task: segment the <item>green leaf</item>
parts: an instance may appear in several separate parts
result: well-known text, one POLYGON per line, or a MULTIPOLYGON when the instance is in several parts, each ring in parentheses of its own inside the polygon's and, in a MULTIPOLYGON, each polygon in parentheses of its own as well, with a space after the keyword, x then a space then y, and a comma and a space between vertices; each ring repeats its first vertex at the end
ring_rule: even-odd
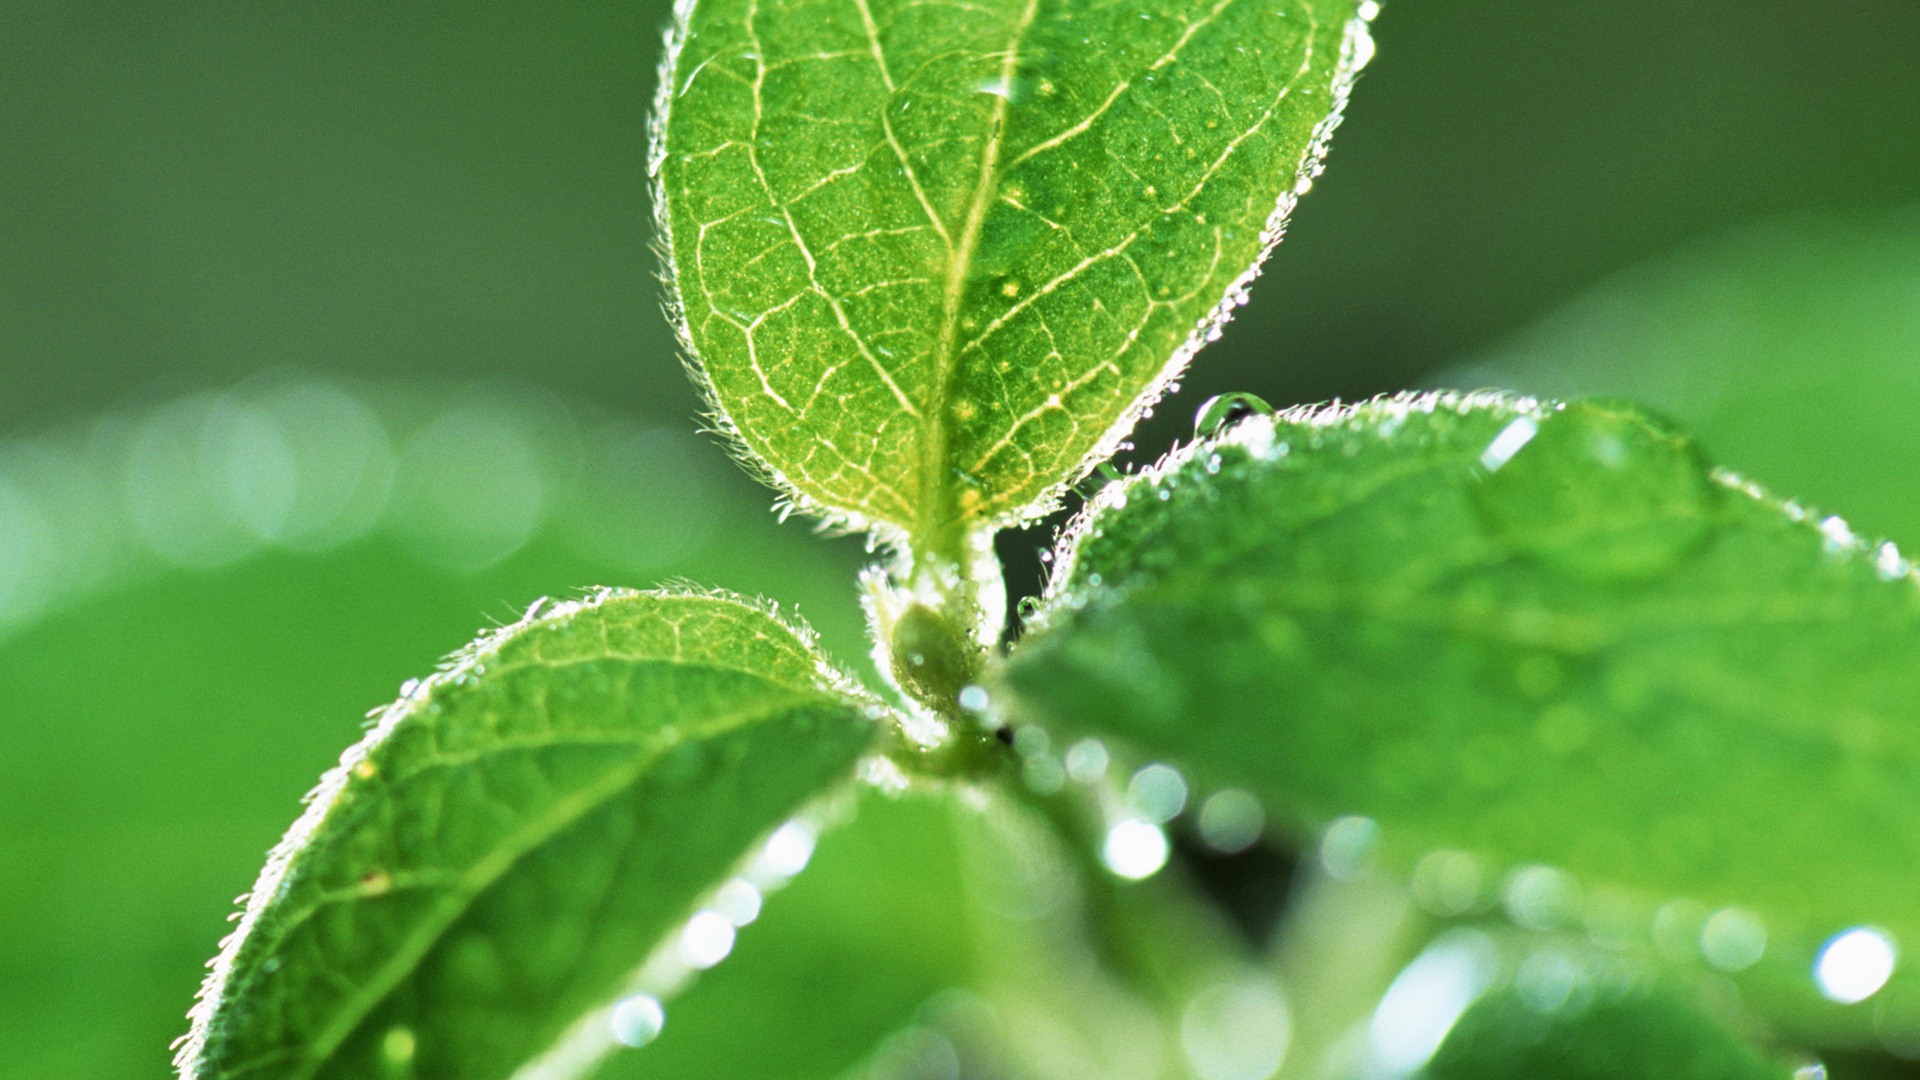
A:
POLYGON ((1920 461, 1920 304, 1912 300, 1920 269, 1920 208, 1863 214, 1798 216, 1718 235, 1611 277, 1487 353, 1442 376, 1442 385, 1510 387, 1552 396, 1613 395, 1633 398, 1678 418, 1749 476, 1772 487, 1844 511, 1858 529, 1920 543, 1920 504, 1906 484, 1890 483, 1875 463, 1920 461))
POLYGON ((1638 1080, 1651 1076, 1671 1080, 1787 1080, 1791 1070, 1770 1061, 1682 998, 1647 988, 1578 984, 1568 987, 1503 990, 1485 997, 1462 1015, 1426 1069, 1428 1080, 1638 1080))
POLYGON ((781 487, 803 505, 940 548, 968 529, 1027 520, 1048 508, 1069 479, 1110 454, 1138 415, 1227 316, 1319 163, 1354 74, 1372 52, 1364 17, 1374 5, 1354 0, 1214 0, 1204 3, 989 0, 978 2, 700 0, 679 28, 661 90, 656 167, 678 313, 724 423, 781 487))
POLYGON ((1427 394, 1250 419, 1101 494, 1071 529, 1047 603, 1002 675, 1018 717, 1115 734, 1195 770, 1202 782, 1250 787, 1301 837, 1347 814, 1373 819, 1339 831, 1342 842, 1378 835, 1374 854, 1398 873, 1419 868, 1459 885, 1442 909, 1488 903, 1500 872, 1522 867, 1507 883, 1508 908, 1528 924, 1604 926, 1651 945, 1657 907, 1669 901, 1659 942, 1726 969, 1784 960, 1797 985, 1796 1023, 1842 1009, 1813 999, 1809 970, 1821 940, 1867 922, 1901 942, 1920 942, 1920 898, 1909 881, 1920 847, 1920 588, 1899 554, 1709 467, 1686 435, 1625 405, 1427 394))
POLYGON ((600 1080, 671 1077, 675 1080, 831 1080, 868 1075, 857 1069, 889 1036, 913 1025, 924 1004, 941 992, 971 982, 975 963, 968 939, 978 910, 968 894, 956 834, 961 817, 973 815, 944 792, 897 795, 862 789, 853 821, 835 822, 804 872, 742 933, 733 953, 669 1010, 660 1038, 637 1051, 608 1059, 600 1080))
POLYGON ((869 710, 821 660, 806 638, 767 612, 727 595, 609 592, 539 613, 483 638, 380 714, 371 732, 324 778, 256 884, 237 929, 216 959, 179 1062, 185 1077, 507 1076, 554 1045, 582 1015, 609 1002, 763 835, 851 771, 878 731, 869 710))

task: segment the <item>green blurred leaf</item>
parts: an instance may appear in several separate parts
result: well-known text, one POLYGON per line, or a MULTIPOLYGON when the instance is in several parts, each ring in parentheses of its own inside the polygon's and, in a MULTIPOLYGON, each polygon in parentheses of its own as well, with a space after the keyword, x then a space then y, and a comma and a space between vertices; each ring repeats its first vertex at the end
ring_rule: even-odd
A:
POLYGON ((1425 1071, 1429 1080, 1640 1080, 1652 1076, 1670 1080, 1785 1080, 1791 1071, 1771 1062, 1723 1026, 1678 997, 1644 989, 1582 985, 1556 998, 1516 989, 1499 991, 1482 999, 1461 1016, 1425 1071))
POLYGON ((840 0, 765 5, 756 0, 703 0, 678 35, 661 101, 659 165, 679 308, 719 409, 752 453, 802 504, 900 529, 938 548, 964 529, 1027 519, 1050 505, 1065 481, 1109 453, 1148 403, 1231 310, 1318 166, 1353 75, 1372 49, 1353 0, 1181 4, 1006 0, 975 4, 840 0))
POLYGON ((1378 834, 1374 853, 1399 873, 1443 848, 1464 859, 1471 907, 1500 870, 1539 863, 1507 881, 1508 906, 1525 924, 1614 926, 1648 944, 1659 904, 1685 896, 1700 914, 1678 939, 1719 968, 1745 968, 1764 952, 1798 977, 1797 1021, 1822 1014, 1806 975, 1817 943, 1841 928, 1872 921, 1901 941, 1920 941, 1920 910, 1907 875, 1920 856, 1920 732, 1920 590, 1897 551, 1861 544, 1837 518, 1820 521, 1724 474, 1711 472, 1685 435, 1626 406, 1428 394, 1252 418, 1099 495, 1071 531, 1046 608, 1004 673, 1017 715, 1079 730, 1108 730, 1193 769, 1205 783, 1248 786, 1302 833, 1346 814, 1374 819, 1339 831, 1342 848, 1378 834))
POLYGON ((799 634, 759 608, 723 595, 608 592, 540 614, 483 638, 382 714, 369 735, 330 772, 258 881, 238 929, 217 959, 180 1064, 191 1077, 506 1076, 553 1045, 582 1014, 609 1001, 757 838, 843 776, 877 731, 867 711, 799 634))

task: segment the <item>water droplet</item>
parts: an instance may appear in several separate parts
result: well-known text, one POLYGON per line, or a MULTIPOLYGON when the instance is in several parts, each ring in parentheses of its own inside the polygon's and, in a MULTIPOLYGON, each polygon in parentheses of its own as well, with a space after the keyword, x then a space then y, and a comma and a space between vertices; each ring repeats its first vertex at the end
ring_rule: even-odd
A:
POLYGON ((1707 534, 1716 491, 1704 459, 1693 440, 1681 430, 1628 405, 1602 401, 1574 402, 1537 419, 1518 418, 1490 442, 1480 458, 1491 474, 1474 489, 1475 500, 1491 528, 1519 553, 1581 574, 1604 578, 1639 578, 1665 571, 1696 548, 1707 534))
POLYGON ((1883 580, 1891 581, 1906 577, 1912 571, 1912 567, 1903 557, 1895 544, 1890 541, 1882 543, 1876 550, 1874 560, 1876 571, 1883 580))
POLYGON ((1227 854, 1244 851, 1258 840, 1264 827, 1264 813, 1257 799, 1250 793, 1236 789, 1226 789, 1213 794, 1201 806, 1198 825, 1203 842, 1216 851, 1227 854))
POLYGON ((1105 775, 1110 763, 1109 753, 1103 743, 1096 739, 1084 739, 1069 748, 1064 757, 1064 767, 1069 777, 1079 783, 1086 784, 1096 782, 1105 775))
POLYGON ((1271 978, 1252 971, 1204 989, 1194 996, 1183 1011, 1180 1026, 1181 1047, 1200 1080, 1267 1080, 1277 1072, 1291 1042, 1291 1015, 1284 998, 1271 978))
POLYGON ((682 930, 678 942, 678 951, 681 961, 694 970, 706 970, 718 964, 732 951, 736 937, 736 927, 721 913, 711 910, 702 910, 694 915, 682 930))
POLYGON ((1321 838, 1320 859, 1323 868, 1333 879, 1345 881, 1356 880, 1365 875, 1372 865, 1374 848, 1379 836, 1379 826, 1373 819, 1357 816, 1347 816, 1335 820, 1327 828, 1321 838))
POLYGON ((1577 883, 1563 871, 1543 865, 1533 865, 1516 869, 1507 879, 1503 893, 1503 900, 1509 917, 1519 926, 1533 930, 1553 930, 1573 925, 1577 922, 1581 903, 1581 894, 1577 883))
POLYGON ((1188 795, 1188 786, 1183 776, 1175 769, 1167 765, 1155 763, 1144 767, 1134 773, 1129 782, 1127 792, 1128 802, 1141 817, 1154 824, 1164 824, 1178 815, 1185 806, 1188 795))
POLYGON ((1485 883, 1485 876, 1479 861, 1470 854, 1454 850, 1441 850, 1429 853, 1416 864, 1413 874, 1412 887, 1416 900, 1431 913, 1443 917, 1455 917, 1466 914, 1479 905, 1485 883))
POLYGON ((1489 472, 1496 472, 1501 468, 1538 433, 1538 423, 1532 416, 1521 416, 1513 420, 1497 434, 1480 455, 1480 464, 1489 472))
POLYGON ((625 1046, 633 1048, 644 1047, 658 1037, 664 1026, 665 1018, 664 1010, 659 1000, 651 995, 637 994, 620 1000, 614 1007, 609 1017, 610 1029, 615 1040, 625 1046))
POLYGON ((1767 946, 1767 935, 1764 925, 1755 914, 1738 908, 1724 908, 1710 916, 1702 927, 1699 940, 1702 955, 1710 966, 1727 971, 1740 971, 1758 962, 1764 954, 1767 946))
POLYGON ((1039 756, 1047 754, 1051 748, 1051 737, 1045 730, 1036 726, 1029 725, 1021 727, 1014 735, 1014 749, 1023 756, 1039 756))
POLYGON ((1844 519, 1837 516, 1828 516, 1819 523, 1818 527, 1823 536, 1825 549, 1830 554, 1839 554, 1859 547, 1861 542, 1844 519))
POLYGON ((1822 995, 1840 1004, 1853 1004, 1863 1001, 1877 993, 1890 979, 1897 961, 1897 951, 1891 938, 1883 932, 1871 928, 1856 927, 1837 934, 1822 946, 1814 965, 1814 979, 1822 995))
POLYGON ((734 878, 725 883, 716 893, 712 907, 736 927, 746 926, 757 918, 762 908, 763 900, 761 892, 752 883, 740 878, 734 878))
POLYGON ((1022 779, 1028 788, 1038 794, 1049 795, 1058 792, 1065 786, 1067 775, 1059 760, 1049 755, 1042 754, 1026 758, 1022 764, 1022 779))
POLYGON ((756 875, 763 883, 783 881, 800 873, 808 865, 816 844, 816 834, 812 827, 801 821, 789 821, 776 830, 770 837, 756 861, 756 875))
POLYGON ((1679 964, 1695 960, 1694 949, 1708 914, 1704 906, 1690 900, 1680 899, 1663 904, 1654 914, 1651 929, 1653 942, 1657 950, 1669 960, 1679 964))
POLYGON ((989 694, 984 687, 970 684, 962 688, 957 696, 957 702, 961 708, 973 712, 985 712, 988 708, 990 701, 989 694))
POLYGON ((1155 824, 1135 818, 1126 818, 1114 824, 1106 835, 1102 848, 1102 862, 1112 873, 1129 880, 1141 880, 1151 876, 1164 867, 1170 852, 1166 835, 1155 824))
POLYGON ((403 1065, 412 1061, 416 1054, 418 1047, 417 1039, 412 1029, 404 1026, 395 1026, 386 1032, 381 1041, 381 1053, 390 1064, 403 1065))
POLYGON ((1195 435, 1202 437, 1211 437, 1250 417, 1272 415, 1273 409, 1267 402, 1253 394, 1234 392, 1214 396, 1201 405, 1195 415, 1195 435))

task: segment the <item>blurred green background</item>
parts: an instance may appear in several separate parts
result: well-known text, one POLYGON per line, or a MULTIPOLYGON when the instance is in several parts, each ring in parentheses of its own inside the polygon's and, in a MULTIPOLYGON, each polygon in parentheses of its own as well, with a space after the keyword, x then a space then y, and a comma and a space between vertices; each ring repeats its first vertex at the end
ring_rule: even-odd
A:
MULTIPOLYGON (((225 915, 312 781, 405 677, 542 594, 683 576, 796 601, 848 665, 863 663, 851 578, 861 548, 774 521, 767 497, 694 432, 697 407, 658 307, 645 170, 645 128, 666 4, 111 4, 0 2, 0 1076, 157 1076, 225 915)), ((1920 5, 1899 1, 1558 4, 1400 0, 1375 24, 1378 45, 1320 181, 1242 315, 1138 436, 1136 459, 1157 456, 1211 392, 1244 388, 1282 404, 1448 382, 1636 395, 1694 425, 1729 464, 1853 518, 1864 531, 1920 544, 1920 499, 1908 481, 1920 444, 1920 5)), ((792 897, 794 909, 820 911, 917 861, 890 830, 926 810, 876 810, 792 897)), ((879 1036, 965 962, 934 948, 866 983, 869 1006, 806 1024, 879 1036)), ((848 928, 835 955, 898 955, 912 925, 848 928)), ((779 1031, 792 1075, 832 1076, 856 1063, 779 1031)), ((1017 587, 1032 588, 1043 529, 1004 543, 1017 587)), ((766 926, 770 958, 804 936, 766 926)))

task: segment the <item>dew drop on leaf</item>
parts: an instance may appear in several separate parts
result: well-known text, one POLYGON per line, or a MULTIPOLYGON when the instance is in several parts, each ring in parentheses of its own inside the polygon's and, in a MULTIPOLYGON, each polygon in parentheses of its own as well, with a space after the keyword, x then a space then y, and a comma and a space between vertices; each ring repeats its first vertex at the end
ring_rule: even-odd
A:
POLYGON ((396 1026, 387 1031, 381 1041, 382 1056, 392 1065, 403 1066, 412 1061, 417 1051, 417 1039, 412 1029, 404 1026, 396 1026))
POLYGON ((1717 490, 1698 445, 1680 428, 1629 405, 1607 401, 1580 401, 1540 417, 1518 417, 1490 441, 1479 462, 1491 474, 1473 490, 1476 504, 1492 531, 1519 553, 1595 579, 1634 579, 1655 575, 1677 564, 1706 539, 1717 490))
POLYGON ((1213 794, 1201 806, 1198 823, 1201 838, 1209 848, 1224 854, 1233 854, 1245 850, 1257 841, 1264 827, 1264 813, 1257 799, 1250 793, 1237 789, 1226 789, 1213 794))
POLYGON ((1173 819, 1184 809, 1188 795, 1188 785, 1179 771, 1167 765, 1157 763, 1146 766, 1134 773, 1129 782, 1127 792, 1128 802, 1141 817, 1155 824, 1163 824, 1173 819))
POLYGON ((1829 999, 1842 1004, 1856 1004, 1877 993, 1889 980, 1896 964, 1897 952, 1890 938, 1879 930, 1860 927, 1841 932, 1823 945, 1815 961, 1814 976, 1820 992, 1829 999))
POLYGON ((651 995, 638 994, 623 999, 616 1004, 609 1017, 609 1023, 613 1036, 618 1043, 631 1048, 644 1047, 656 1038, 664 1027, 665 1017, 664 1010, 659 1000, 651 995))
POLYGON ((1089 738, 1081 740, 1070 747, 1064 756, 1063 764, 1070 778, 1082 784, 1094 783, 1104 776, 1110 763, 1110 756, 1104 744, 1098 740, 1089 738))
POLYGON ((1203 437, 1213 436, 1250 417, 1272 415, 1273 409, 1267 402, 1253 394, 1234 392, 1215 396, 1204 402, 1195 414, 1195 435, 1203 437))
POLYGON ((1152 823, 1136 818, 1125 818, 1114 824, 1106 835, 1102 848, 1102 862, 1115 875, 1130 880, 1141 880, 1151 876, 1164 867, 1169 854, 1169 843, 1163 831, 1152 823))
POLYGON ((695 970, 706 970, 716 965, 731 953, 736 939, 736 927, 726 916, 713 910, 702 910, 693 916, 682 931, 678 943, 679 956, 683 963, 695 970))
POLYGON ((1371 867, 1380 827, 1372 819, 1360 816, 1347 816, 1333 820, 1322 834, 1319 851, 1322 869, 1335 880, 1350 881, 1363 877, 1371 867))
POLYGON ((1712 967, 1727 971, 1740 971, 1758 962, 1767 950, 1767 935, 1764 925, 1755 914, 1740 908, 1725 908, 1711 915, 1702 927, 1700 938, 1701 954, 1712 967))
POLYGON ((1416 901, 1429 912, 1440 917, 1456 917, 1467 914, 1480 904, 1486 877, 1479 860, 1464 851, 1445 849, 1428 853, 1415 865, 1411 884, 1416 901))

